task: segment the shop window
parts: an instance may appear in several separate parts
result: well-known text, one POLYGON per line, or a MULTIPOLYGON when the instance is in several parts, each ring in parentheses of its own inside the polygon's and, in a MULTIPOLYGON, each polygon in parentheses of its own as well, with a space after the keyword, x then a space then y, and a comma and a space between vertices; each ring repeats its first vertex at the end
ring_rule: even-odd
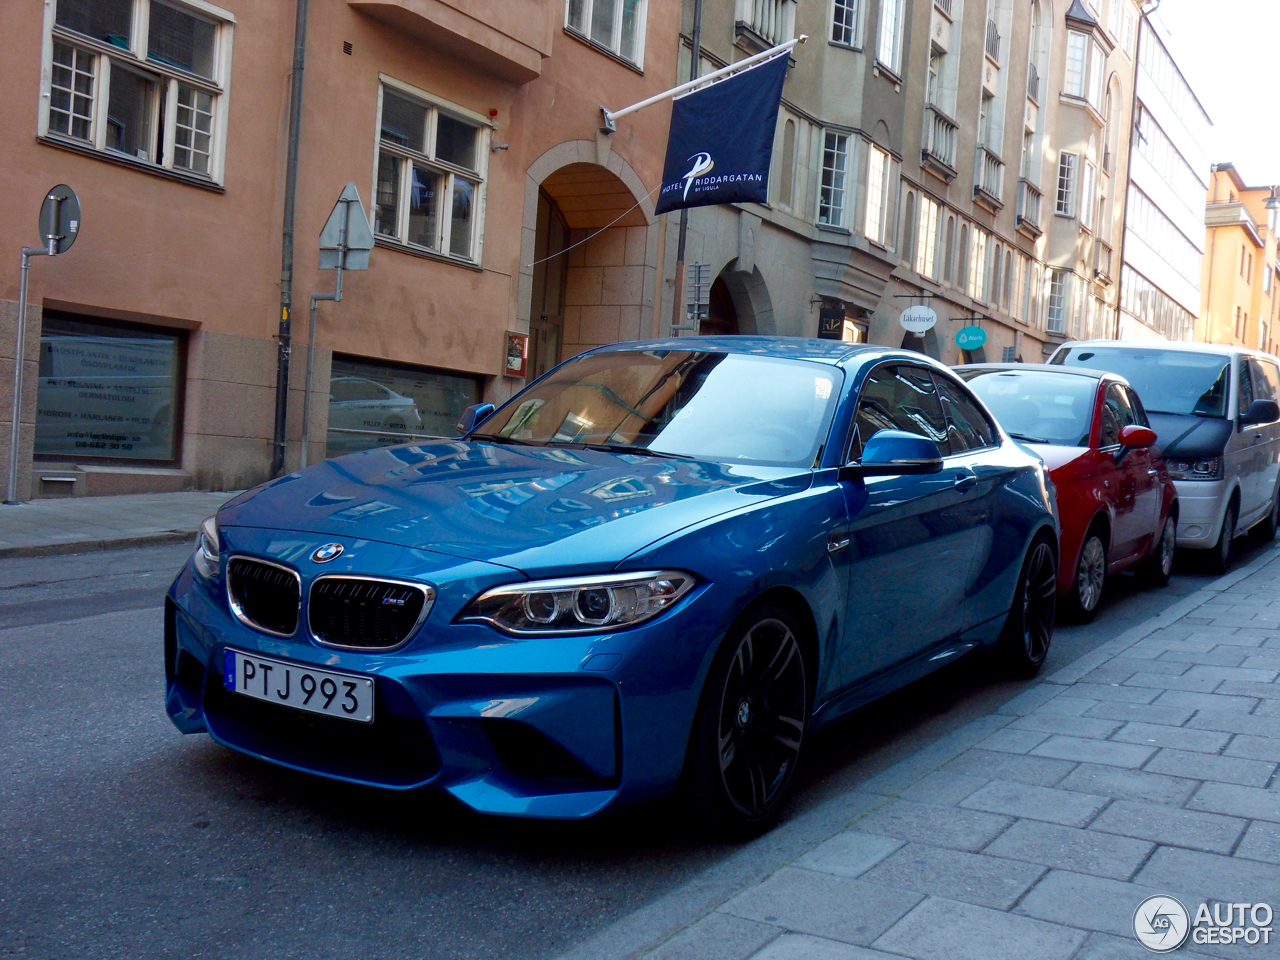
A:
POLYGON ((104 458, 172 463, 178 459, 177 440, 180 430, 182 334, 136 327, 128 327, 46 312, 43 322, 39 359, 35 446, 36 456, 66 459, 104 458))
POLYGON ((414 440, 456 436, 455 426, 465 408, 481 401, 481 377, 371 361, 335 357, 332 362, 328 416, 327 457, 333 457, 376 447, 388 446, 414 440))

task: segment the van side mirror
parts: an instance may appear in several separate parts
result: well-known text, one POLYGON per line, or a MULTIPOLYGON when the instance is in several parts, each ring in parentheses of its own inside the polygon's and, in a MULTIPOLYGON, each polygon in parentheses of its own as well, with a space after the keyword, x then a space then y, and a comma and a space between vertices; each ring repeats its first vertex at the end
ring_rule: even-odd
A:
POLYGON ((1267 399, 1258 399, 1253 401, 1247 412, 1238 420, 1241 426, 1272 423, 1280 420, 1280 406, 1276 401, 1267 399))
POLYGON ((843 466, 839 472, 839 479, 848 480, 871 476, 910 475, 939 473, 942 469, 943 463, 937 444, 924 436, 904 431, 886 429, 878 431, 865 443, 861 461, 843 466))
POLYGON ((465 409, 456 425, 456 431, 459 436, 465 435, 477 427, 495 411, 495 406, 491 403, 471 404, 465 409))

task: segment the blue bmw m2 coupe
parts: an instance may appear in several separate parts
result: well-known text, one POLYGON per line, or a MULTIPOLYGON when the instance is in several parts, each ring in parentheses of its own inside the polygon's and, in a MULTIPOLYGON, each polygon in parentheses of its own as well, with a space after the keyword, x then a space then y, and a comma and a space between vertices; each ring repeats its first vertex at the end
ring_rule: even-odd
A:
POLYGON ((1053 632, 1058 537, 1051 487, 1041 461, 1005 435, 968 388, 944 366, 910 351, 794 338, 682 338, 607 346, 562 363, 500 407, 469 407, 456 438, 367 450, 309 467, 246 492, 204 523, 194 554, 167 594, 165 637, 168 713, 179 729, 294 769, 387 789, 443 789, 478 812, 578 819, 684 788, 693 812, 723 830, 744 833, 767 827, 782 809, 813 731, 976 648, 996 646, 1011 669, 1030 675, 1043 663, 1053 632))

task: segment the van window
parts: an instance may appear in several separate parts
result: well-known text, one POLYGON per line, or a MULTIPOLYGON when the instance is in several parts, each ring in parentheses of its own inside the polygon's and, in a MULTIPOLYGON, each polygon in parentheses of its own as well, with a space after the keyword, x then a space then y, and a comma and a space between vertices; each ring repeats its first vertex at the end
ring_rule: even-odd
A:
POLYGON ((1242 357, 1238 367, 1238 413, 1242 416, 1246 414, 1253 403, 1254 395, 1248 364, 1242 357))
POLYGON ((1251 358, 1248 361, 1255 399, 1261 399, 1280 400, 1277 381, 1276 368, 1274 364, 1251 358))
POLYGON ((1191 415, 1220 418, 1227 417, 1230 379, 1230 358, 1221 354, 1201 353, 1185 350, 1166 350, 1155 347, 1073 347, 1060 349, 1051 362, 1058 365, 1082 366, 1114 373, 1124 377, 1139 395, 1147 412, 1151 414, 1191 415))

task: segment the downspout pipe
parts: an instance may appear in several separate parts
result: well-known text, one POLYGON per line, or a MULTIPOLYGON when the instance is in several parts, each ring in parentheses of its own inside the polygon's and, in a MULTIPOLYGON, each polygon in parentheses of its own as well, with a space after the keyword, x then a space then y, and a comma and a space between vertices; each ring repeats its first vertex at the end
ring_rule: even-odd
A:
MULTIPOLYGON (((671 326, 680 328, 685 322, 682 317, 685 297, 685 259, 688 222, 688 208, 681 208, 678 231, 675 285, 671 326)), ((701 27, 703 8, 703 0, 694 0, 691 45, 690 81, 696 80, 700 74, 701 46, 701 27)), ((695 327, 694 334, 699 332, 695 327)))
POLYGON ((282 229, 282 258, 275 411, 270 477, 278 477, 284 470, 287 435, 287 413, 292 329, 291 321, 295 212, 308 9, 308 0, 296 0, 295 38, 291 80, 291 88, 282 229))

